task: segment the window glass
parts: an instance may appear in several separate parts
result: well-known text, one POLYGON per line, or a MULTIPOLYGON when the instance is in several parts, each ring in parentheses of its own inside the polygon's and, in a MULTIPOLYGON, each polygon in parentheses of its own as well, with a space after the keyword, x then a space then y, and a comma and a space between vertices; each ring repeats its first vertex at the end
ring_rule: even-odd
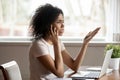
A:
POLYGON ((63 36, 66 37, 83 37, 90 31, 96 28, 97 27, 101 27, 101 29, 97 35, 95 36, 101 38, 105 37, 106 33, 106 28, 105 17, 106 11, 105 7, 107 4, 106 0, 0 0, 0 37, 29 37, 29 23, 31 18, 34 13, 34 12, 38 6, 48 3, 53 4, 53 5, 58 7, 62 9, 64 13, 65 23, 65 32, 63 36))

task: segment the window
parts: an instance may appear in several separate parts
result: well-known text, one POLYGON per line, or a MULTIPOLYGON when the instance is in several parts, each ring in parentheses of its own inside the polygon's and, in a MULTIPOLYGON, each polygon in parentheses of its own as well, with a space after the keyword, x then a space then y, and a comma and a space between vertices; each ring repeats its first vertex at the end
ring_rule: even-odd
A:
POLYGON ((106 0, 0 0, 0 37, 29 37, 29 31, 28 33, 29 24, 31 17, 34 13, 34 12, 38 6, 42 5, 46 3, 50 3, 62 9, 64 13, 65 17, 65 32, 63 36, 64 37, 71 37, 72 35, 72 38, 75 37, 83 38, 88 32, 96 28, 97 27, 101 27, 101 29, 97 35, 96 34, 96 38, 104 38, 106 35, 106 20, 105 22, 106 8, 107 4, 108 4, 106 0))

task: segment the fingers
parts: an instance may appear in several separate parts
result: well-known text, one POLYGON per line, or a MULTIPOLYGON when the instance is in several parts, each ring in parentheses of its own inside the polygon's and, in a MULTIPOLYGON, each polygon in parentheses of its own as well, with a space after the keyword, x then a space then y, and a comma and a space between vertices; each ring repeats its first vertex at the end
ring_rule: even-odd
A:
POLYGON ((86 35, 85 39, 89 37, 91 33, 91 31, 86 35))
POLYGON ((100 27, 96 28, 94 31, 93 29, 93 33, 95 33, 99 31, 100 29, 100 27))
POLYGON ((92 37, 96 35, 96 34, 100 29, 100 27, 96 28, 96 29, 92 31, 91 35, 92 37))
POLYGON ((88 33, 85 38, 86 39, 90 40, 91 39, 95 36, 100 29, 100 27, 99 27, 94 30, 88 33))
POLYGON ((54 35, 58 35, 58 31, 57 28, 51 25, 51 34, 54 35))

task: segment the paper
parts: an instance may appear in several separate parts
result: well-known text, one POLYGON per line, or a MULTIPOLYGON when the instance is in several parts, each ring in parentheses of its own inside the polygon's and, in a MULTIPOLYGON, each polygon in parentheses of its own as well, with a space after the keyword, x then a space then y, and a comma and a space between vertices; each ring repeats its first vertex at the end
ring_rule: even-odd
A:
MULTIPOLYGON (((86 68, 86 70, 91 71, 101 71, 101 68, 99 67, 100 68, 96 67, 88 67, 90 68, 86 68)), ((113 71, 113 69, 110 69, 108 68, 106 73, 109 73, 113 71)))
POLYGON ((53 79, 48 79, 51 80, 72 80, 72 78, 55 78, 53 79))
POLYGON ((91 73, 88 71, 80 71, 72 75, 72 77, 84 77, 85 75, 91 73))
POLYGON ((90 68, 86 68, 86 70, 91 71, 101 71, 101 68, 95 67, 88 67, 90 68))

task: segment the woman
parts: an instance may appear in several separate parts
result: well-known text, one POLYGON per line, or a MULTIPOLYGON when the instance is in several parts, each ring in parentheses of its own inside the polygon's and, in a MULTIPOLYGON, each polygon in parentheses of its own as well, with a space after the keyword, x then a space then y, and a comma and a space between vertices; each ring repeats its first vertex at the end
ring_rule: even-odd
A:
POLYGON ((60 9, 49 4, 46 4, 38 8, 32 18, 30 26, 31 26, 32 34, 34 39, 33 40, 30 50, 29 54, 30 64, 30 74, 31 80, 36 80, 47 79, 47 76, 51 74, 53 74, 58 77, 63 77, 64 75, 64 64, 65 64, 74 71, 77 71, 80 66, 81 63, 83 59, 86 52, 86 50, 88 46, 89 41, 94 37, 99 30, 101 28, 97 28, 93 31, 88 33, 84 39, 83 44, 81 50, 75 60, 70 56, 68 52, 65 48, 63 43, 62 43, 58 37, 58 36, 62 36, 64 32, 64 15, 61 9, 60 9))

